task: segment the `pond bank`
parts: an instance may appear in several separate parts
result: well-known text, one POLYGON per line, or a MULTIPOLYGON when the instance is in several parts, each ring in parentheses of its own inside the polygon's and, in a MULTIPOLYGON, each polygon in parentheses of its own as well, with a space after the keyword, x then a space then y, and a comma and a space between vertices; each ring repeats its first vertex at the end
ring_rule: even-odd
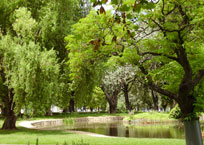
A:
MULTIPOLYGON (((23 127, 31 129, 44 130, 54 130, 60 126, 62 126, 68 122, 69 124, 70 122, 75 124, 84 124, 84 126, 81 126, 83 127, 91 125, 93 128, 93 125, 98 123, 106 125, 108 122, 111 126, 112 127, 110 128, 118 126, 111 123, 114 123, 119 122, 123 124, 127 127, 132 124, 136 124, 140 125, 147 124, 152 125, 150 124, 169 123, 174 122, 170 121, 164 121, 141 119, 137 119, 132 121, 124 120, 124 117, 118 116, 108 116, 104 117, 87 117, 60 119, 47 119, 43 120, 27 121, 20 122, 19 125, 23 127)), ((90 132, 92 131, 81 129, 83 130, 71 130, 71 128, 66 128, 68 129, 63 128, 61 129, 65 130, 70 133, 81 134, 83 134, 96 137, 112 137, 116 135, 110 134, 98 134, 98 132, 90 132)))

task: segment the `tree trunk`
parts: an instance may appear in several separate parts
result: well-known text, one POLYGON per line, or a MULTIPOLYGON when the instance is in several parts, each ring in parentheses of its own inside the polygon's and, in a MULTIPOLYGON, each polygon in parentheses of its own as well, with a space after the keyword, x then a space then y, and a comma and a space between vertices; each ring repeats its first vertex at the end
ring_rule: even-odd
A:
POLYGON ((137 105, 136 110, 139 111, 140 111, 140 107, 141 106, 137 105))
POLYGON ((118 99, 117 95, 115 95, 111 96, 112 97, 108 96, 110 97, 106 96, 109 106, 109 113, 111 113, 112 114, 117 112, 117 107, 118 99))
POLYGON ((69 112, 75 112, 74 101, 74 99, 70 99, 69 110, 69 112))
POLYGON ((13 110, 8 111, 11 113, 7 114, 6 114, 4 123, 3 124, 2 128, 3 130, 7 130, 16 129, 16 122, 17 118, 14 112, 13 111, 13 110))
POLYGON ((199 120, 195 120, 193 121, 184 121, 185 136, 186 140, 186 145, 203 145, 203 142, 201 132, 199 120))
POLYGON ((52 116, 53 114, 50 108, 48 109, 47 110, 47 111, 45 115, 48 116, 52 116))
POLYGON ((93 112, 93 108, 91 107, 90 106, 90 111, 93 112))
POLYGON ((109 111, 112 115, 113 114, 117 112, 117 103, 112 104, 114 103, 109 103, 109 111))
POLYGON ((7 130, 16 129, 16 124, 17 116, 16 116, 14 111, 15 105, 15 103, 13 103, 13 98, 14 94, 13 94, 12 90, 9 90, 8 95, 7 97, 4 97, 3 102, 5 107, 3 109, 5 120, 2 127, 3 130, 7 130))
POLYGON ((104 87, 102 85, 102 89, 105 95, 109 105, 109 112, 112 114, 117 112, 117 107, 118 99, 118 95, 120 92, 120 88, 114 90, 112 94, 110 94, 107 92, 106 92, 104 87))
POLYGON ((123 91, 125 99, 125 101, 126 109, 130 111, 132 110, 132 108, 131 104, 129 100, 128 89, 128 85, 124 85, 123 91))
POLYGON ((182 115, 182 119, 185 119, 187 117, 191 117, 190 119, 192 120, 188 121, 184 121, 185 136, 186 140, 186 145, 203 145, 202 134, 201 132, 199 120, 195 114, 195 117, 192 113, 194 112, 195 106, 194 107, 195 97, 192 95, 190 95, 186 97, 180 97, 179 101, 178 102, 179 106, 181 110, 182 115))
POLYGON ((158 106, 158 95, 156 94, 157 93, 152 90, 151 94, 152 92, 152 97, 154 106, 153 109, 157 111, 158 111, 159 107, 158 106))

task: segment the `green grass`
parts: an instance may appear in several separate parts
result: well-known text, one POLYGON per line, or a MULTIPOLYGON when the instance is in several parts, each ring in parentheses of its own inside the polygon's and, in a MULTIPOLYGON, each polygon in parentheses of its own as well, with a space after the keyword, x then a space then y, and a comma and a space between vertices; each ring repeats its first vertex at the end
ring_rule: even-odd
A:
MULTIPOLYGON (((89 143, 89 145, 185 145, 185 141, 182 139, 147 139, 141 138, 143 139, 131 138, 117 137, 111 138, 97 137, 93 137, 86 135, 70 133, 66 131, 59 130, 55 131, 38 130, 26 129, 18 126, 18 130, 12 130, 8 131, 0 130, 0 144, 26 144, 29 142, 30 144, 34 144, 36 142, 36 138, 40 139, 39 140, 39 144, 57 144, 55 143, 63 144, 65 141, 70 144, 73 142, 80 143, 82 139, 84 143, 89 143)), ((49 117, 43 117, 31 118, 30 120, 58 118, 65 118, 69 117, 73 118, 77 117, 100 116, 111 116, 108 114, 99 114, 97 113, 93 114, 89 114, 85 113, 83 114, 59 115, 57 115, 49 117)), ((148 118, 148 113, 139 113, 134 116, 136 116, 141 118, 145 118, 144 117, 148 118)), ((126 114, 113 114, 115 115, 110 115, 113 116, 129 116, 126 114)), ((154 113, 153 112, 153 116, 151 116, 152 114, 149 114, 149 118, 156 116, 157 119, 159 115, 154 113)), ((163 117, 160 113, 160 118, 164 118, 164 120, 167 116, 165 113, 163 117)), ((4 120, 0 119, 0 128, 4 120)), ((17 124, 21 121, 23 120, 21 119, 17 121, 17 124)))
POLYGON ((170 120, 174 120, 175 119, 170 119, 169 116, 169 114, 167 113, 151 112, 143 112, 141 113, 136 113, 136 114, 125 117, 125 120, 131 120, 140 119, 151 120, 166 121, 170 120))
MULTIPOLYGON (((28 120, 32 120, 47 119, 59 119, 72 118, 87 117, 101 117, 105 116, 103 117, 108 116, 128 116, 128 114, 126 113, 118 113, 114 114, 104 113, 70 113, 72 114, 66 113, 68 114, 64 113, 66 114, 56 114, 52 116, 41 116, 29 118, 28 120)), ((26 118, 21 119, 20 117, 18 120, 25 120, 26 118)))
POLYGON ((25 144, 29 143, 33 144, 36 142, 36 138, 38 138, 40 144, 57 144, 55 143, 63 144, 65 141, 70 144, 74 141, 80 143, 82 139, 84 141, 83 142, 89 143, 91 145, 185 145, 185 144, 184 140, 180 139, 143 139, 127 138, 117 137, 113 138, 93 137, 85 135, 75 134, 69 133, 65 131, 53 131, 33 130, 27 129, 19 127, 19 129, 14 131, 6 131, 0 130, 0 144, 25 144))

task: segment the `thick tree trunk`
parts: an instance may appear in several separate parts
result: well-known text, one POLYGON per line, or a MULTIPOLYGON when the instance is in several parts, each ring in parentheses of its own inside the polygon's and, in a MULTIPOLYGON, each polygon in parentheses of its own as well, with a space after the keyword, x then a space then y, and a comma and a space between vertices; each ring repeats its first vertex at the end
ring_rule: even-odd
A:
POLYGON ((16 116, 14 111, 15 105, 15 103, 13 103, 13 98, 14 94, 13 94, 12 90, 9 90, 8 95, 7 97, 4 97, 3 102, 5 107, 3 109, 5 120, 3 124, 2 129, 7 130, 16 129, 16 124, 17 116, 16 116))
POLYGON ((93 112, 93 108, 91 107, 90 106, 90 111, 93 112))
MULTIPOLYGON (((179 99, 178 103, 182 113, 182 118, 188 117, 189 115, 190 114, 194 112, 195 105, 194 107, 195 100, 196 101, 194 96, 192 95, 190 95, 186 97, 180 97, 180 101, 179 99)), ((192 118, 194 120, 198 118, 192 118)))
POLYGON ((192 114, 194 111, 195 105, 194 107, 195 97, 192 95, 190 95, 186 97, 179 97, 181 98, 178 103, 181 110, 182 115, 182 119, 183 119, 187 117, 191 117, 192 115, 191 121, 184 121, 185 136, 186 140, 186 145, 203 145, 202 135, 201 133, 200 124, 198 118, 196 118, 197 116, 192 116, 193 115, 192 114))
POLYGON ((75 112, 74 99, 70 99, 69 110, 69 112, 75 112))
POLYGON ((106 97, 108 101, 109 105, 109 113, 111 113, 112 114, 117 112, 117 107, 118 99, 117 95, 114 95, 110 97, 106 97))
POLYGON ((13 113, 13 109, 12 111, 11 109, 9 114, 6 114, 4 123, 3 124, 2 128, 3 130, 7 130, 16 129, 16 122, 17 118, 14 112, 13 113))
POLYGON ((129 100, 128 89, 128 85, 124 85, 123 91, 125 99, 125 102, 126 108, 129 112, 130 110, 131 112, 132 108, 131 104, 129 100))
POLYGON ((186 145, 203 145, 203 142, 201 132, 199 120, 194 120, 196 121, 184 121, 185 136, 186 140, 186 145))
POLYGON ((111 96, 107 97, 106 95, 107 102, 108 100, 109 108, 109 113, 111 113, 112 114, 117 112, 117 109, 118 97, 116 96, 109 97, 111 96))
POLYGON ((158 111, 159 107, 158 106, 158 95, 156 94, 157 93, 152 90, 151 94, 152 92, 152 97, 154 106, 153 109, 157 111, 158 111))
POLYGON ((114 103, 109 103, 109 111, 112 115, 113 114, 117 112, 117 103, 112 104, 114 103))
POLYGON ((109 105, 109 113, 112 113, 110 114, 114 113, 118 112, 117 111, 118 95, 120 92, 120 88, 114 90, 113 93, 110 94, 106 92, 104 87, 102 85, 102 89, 105 95, 109 105))

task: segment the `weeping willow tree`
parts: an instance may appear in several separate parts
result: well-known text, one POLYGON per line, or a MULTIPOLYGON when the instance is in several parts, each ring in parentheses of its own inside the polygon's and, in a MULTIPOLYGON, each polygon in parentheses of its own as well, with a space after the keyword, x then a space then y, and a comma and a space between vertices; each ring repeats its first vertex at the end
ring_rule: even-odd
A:
POLYGON ((40 47, 40 44, 36 42, 36 36, 38 24, 31 16, 31 12, 24 8, 20 8, 15 11, 14 17, 14 21, 12 26, 14 32, 9 32, 5 35, 1 35, 0 40, 0 51, 1 65, 0 69, 1 81, 1 88, 3 88, 4 92, 0 97, 3 103, 3 114, 5 117, 5 121, 3 125, 2 129, 15 129, 17 125, 15 125, 17 117, 18 112, 23 108, 29 111, 29 113, 35 112, 44 113, 48 107, 49 108, 52 103, 56 98, 59 93, 58 88, 60 67, 57 61, 56 53, 53 49, 48 51, 44 48, 40 47), (16 33, 16 35, 12 35, 12 33, 16 33))

